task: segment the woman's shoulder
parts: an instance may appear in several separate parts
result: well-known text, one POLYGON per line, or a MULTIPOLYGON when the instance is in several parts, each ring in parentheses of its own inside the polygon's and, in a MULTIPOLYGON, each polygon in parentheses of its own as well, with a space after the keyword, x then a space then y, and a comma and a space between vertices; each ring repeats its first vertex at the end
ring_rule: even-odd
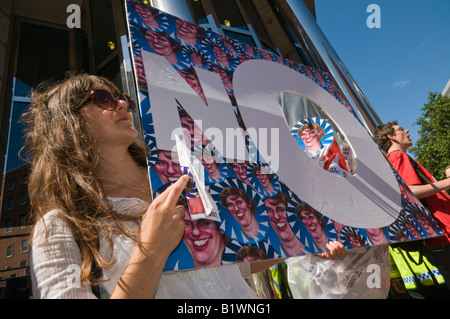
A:
POLYGON ((33 241, 41 240, 48 237, 57 235, 65 233, 71 233, 68 223, 63 214, 57 209, 53 209, 42 216, 36 223, 33 233, 33 241))
POLYGON ((62 213, 58 209, 54 209, 46 213, 37 221, 36 226, 36 227, 41 225, 50 223, 53 224, 59 224, 66 223, 65 219, 62 213))

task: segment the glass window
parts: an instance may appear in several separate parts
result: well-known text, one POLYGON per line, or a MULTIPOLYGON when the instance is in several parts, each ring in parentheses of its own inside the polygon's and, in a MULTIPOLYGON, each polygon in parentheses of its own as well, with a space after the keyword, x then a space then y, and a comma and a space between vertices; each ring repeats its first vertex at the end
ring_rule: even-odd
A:
POLYGON ((28 251, 28 240, 26 239, 22 241, 21 246, 21 252, 23 253, 28 251))
POLYGON ((14 207, 14 198, 9 198, 7 199, 6 208, 8 210, 12 210, 14 207))
POLYGON ((54 79, 58 80, 63 79, 70 66, 69 59, 69 34, 68 29, 58 29, 30 23, 22 22, 20 30, 20 42, 17 71, 17 79, 26 85, 21 86, 17 86, 15 96, 28 96, 29 88, 35 86, 45 80, 54 79))
POLYGON ((9 258, 13 256, 13 245, 11 245, 7 247, 6 252, 5 258, 9 258))
POLYGON ((22 205, 26 204, 27 202, 27 192, 23 192, 25 193, 21 193, 20 196, 19 204, 22 205))
MULTIPOLYGON (((242 0, 240 1, 246 13, 250 20, 252 26, 254 30, 257 35, 260 42, 264 45, 264 43, 274 51, 276 51, 275 46, 272 41, 265 27, 264 28, 263 20, 260 16, 258 11, 251 0, 242 0)), ((264 7, 268 4, 264 1, 256 0, 260 6, 264 7)))
POLYGON ((209 23, 207 18, 202 4, 200 0, 190 0, 191 6, 193 12, 194 18, 197 22, 197 24, 201 25, 202 24, 207 24, 209 23))
POLYGON ((26 227, 27 223, 27 217, 24 213, 23 215, 20 215, 19 220, 19 228, 21 229, 26 227))
POLYGON ((114 26, 115 24, 113 17, 112 1, 108 0, 97 0, 93 1, 90 1, 90 7, 92 30, 94 50, 94 60, 96 65, 100 64, 104 60, 114 52, 118 45, 116 42, 116 34, 114 26))
POLYGON ((78 31, 76 36, 77 38, 77 48, 78 52, 77 57, 78 68, 79 72, 83 72, 90 73, 90 63, 89 52, 88 39, 85 33, 81 31, 78 31))
POLYGON ((6 233, 8 233, 12 231, 12 219, 7 219, 5 222, 5 227, 6 233))
POLYGON ((16 185, 14 178, 12 181, 11 179, 8 183, 8 190, 11 190, 15 188, 15 183, 16 185))
POLYGON ((256 47, 255 41, 253 40, 252 36, 226 30, 224 30, 224 34, 229 37, 232 38, 233 38, 241 42, 248 44, 253 47, 256 47))
POLYGON ((11 122, 10 133, 8 139, 8 151, 6 161, 6 172, 16 168, 25 163, 24 159, 26 159, 26 152, 20 152, 20 151, 24 144, 25 137, 23 131, 25 127, 24 123, 19 120, 22 114, 27 108, 29 104, 22 102, 14 102, 11 109, 11 122))
POLYGON ((238 28, 248 30, 247 26, 243 18, 237 5, 235 0, 230 0, 226 1, 220 0, 211 0, 212 4, 218 17, 220 24, 225 26, 238 28))

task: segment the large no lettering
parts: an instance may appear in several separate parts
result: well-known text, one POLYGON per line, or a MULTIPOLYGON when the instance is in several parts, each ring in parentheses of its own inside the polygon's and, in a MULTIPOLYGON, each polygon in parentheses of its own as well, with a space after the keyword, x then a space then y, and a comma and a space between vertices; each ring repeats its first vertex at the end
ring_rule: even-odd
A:
POLYGON ((175 140, 172 135, 181 129, 180 120, 177 109, 177 101, 181 104, 199 127, 203 129, 204 134, 211 140, 219 153, 226 158, 238 158, 243 160, 247 157, 246 152, 238 151, 222 140, 227 130, 235 129, 236 134, 232 136, 237 140, 235 145, 245 145, 238 123, 228 96, 219 75, 205 70, 196 68, 199 79, 208 102, 208 107, 169 63, 164 57, 143 50, 142 54, 148 86, 148 90, 152 108, 143 111, 152 114, 156 140, 159 149, 175 150, 175 140), (213 136, 218 133, 222 136, 213 136))
POLYGON ((250 60, 241 64, 234 72, 233 84, 238 105, 247 128, 251 127, 257 130, 249 130, 250 138, 258 140, 254 134, 259 128, 280 127, 279 162, 273 165, 274 155, 272 153, 272 163, 267 164, 277 168, 276 173, 281 181, 285 183, 298 196, 323 214, 340 223, 350 226, 364 228, 380 228, 391 224, 397 218, 401 208, 401 200, 398 184, 387 161, 367 131, 336 99, 307 77, 282 65, 261 60, 250 60), (356 174, 347 178, 336 176, 324 170, 311 160, 291 136, 279 107, 279 94, 285 90, 294 91, 306 97, 321 107, 330 116, 347 138, 356 155, 357 167, 356 174))

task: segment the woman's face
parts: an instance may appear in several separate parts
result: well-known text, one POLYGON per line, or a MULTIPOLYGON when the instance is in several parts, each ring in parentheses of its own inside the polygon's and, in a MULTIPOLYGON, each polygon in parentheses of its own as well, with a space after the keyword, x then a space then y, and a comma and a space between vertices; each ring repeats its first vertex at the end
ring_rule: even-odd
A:
POLYGON ((264 202, 267 209, 270 224, 277 234, 279 238, 283 241, 287 241, 292 239, 294 235, 289 225, 286 213, 286 204, 282 202, 276 203, 269 199, 265 199, 264 202))
POLYGON ((304 143, 307 149, 311 148, 311 147, 320 145, 321 144, 318 132, 316 130, 312 129, 306 129, 301 132, 300 137, 304 143))
POLYGON ((221 48, 217 46, 213 46, 212 50, 214 53, 216 57, 217 61, 219 61, 219 63, 223 64, 224 62, 228 62, 228 56, 225 51, 221 49, 221 48))
POLYGON ((196 39, 198 36, 198 31, 197 26, 193 24, 183 20, 177 19, 176 22, 177 35, 181 38, 184 39, 196 39))
POLYGON ((252 204, 245 201, 242 197, 238 196, 228 196, 226 199, 226 208, 238 222, 242 226, 246 226, 250 225, 253 217, 253 214, 251 210, 252 204))
POLYGON ((155 53, 164 56, 168 56, 174 54, 174 49, 171 43, 167 37, 162 33, 155 32, 150 30, 146 30, 145 37, 155 53))
POLYGON ((349 239, 349 241, 352 247, 362 247, 362 244, 361 243, 356 236, 350 236, 349 239))
POLYGON ((194 65, 198 67, 202 67, 203 64, 203 60, 200 54, 196 53, 197 52, 192 52, 191 55, 192 60, 194 65))
POLYGON ((232 166, 232 168, 238 179, 247 183, 248 182, 247 171, 247 163, 240 163, 235 160, 232 166))
POLYGON ((215 66, 212 67, 213 72, 218 73, 220 77, 225 86, 227 86, 231 84, 231 76, 225 69, 215 66))
POLYGON ((158 155, 158 159, 155 164, 153 168, 157 173, 160 178, 162 183, 164 184, 178 180, 182 174, 179 165, 172 160, 170 151, 159 151, 158 155))
POLYGON ((180 74, 184 79, 196 93, 200 95, 203 94, 203 90, 200 84, 199 80, 197 76, 193 74, 185 72, 180 72, 180 74))
POLYGON ((141 5, 137 5, 134 9, 142 19, 145 24, 150 25, 155 21, 155 14, 149 9, 145 6, 141 5))
POLYGON ((259 181, 264 188, 266 188, 271 185, 270 176, 267 174, 262 174, 260 170, 258 170, 255 172, 255 176, 259 181))
POLYGON ((215 157, 210 155, 203 155, 202 158, 202 164, 205 168, 209 174, 213 174, 217 172, 219 168, 215 157))
MULTIPOLYGON (((92 102, 81 108, 80 113, 87 125, 89 133, 95 137, 95 142, 98 147, 104 147, 113 148, 122 145, 127 148, 134 142, 138 134, 134 126, 132 114, 127 111, 127 102, 118 99, 114 110, 108 110, 104 109, 92 102)), ((110 93, 114 92, 108 86, 99 84, 95 89, 102 89, 110 92, 110 93)))
POLYGON ((417 220, 425 230, 428 234, 430 234, 434 233, 434 229, 426 216, 423 215, 419 213, 420 214, 415 214, 415 216, 417 220))
POLYGON ((192 220, 188 211, 185 209, 185 224, 186 224, 183 238, 185 243, 195 262, 204 266, 212 265, 216 261, 221 259, 224 246, 222 234, 215 222, 207 219, 192 220))
POLYGON ((313 238, 315 239, 320 238, 323 232, 321 225, 321 223, 314 214, 304 210, 302 211, 301 212, 301 221, 305 226, 308 230, 313 238))
POLYGON ((186 141, 190 141, 191 145, 191 147, 195 145, 208 145, 210 142, 206 136, 204 135, 202 131, 195 123, 191 118, 186 116, 181 116, 180 121, 186 141))

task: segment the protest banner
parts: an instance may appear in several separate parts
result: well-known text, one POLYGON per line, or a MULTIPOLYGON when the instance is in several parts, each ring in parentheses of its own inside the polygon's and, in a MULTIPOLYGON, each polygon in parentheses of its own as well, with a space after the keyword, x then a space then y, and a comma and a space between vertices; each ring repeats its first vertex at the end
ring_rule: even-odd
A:
POLYGON ((428 212, 411 192, 391 166, 353 110, 331 75, 200 27, 139 2, 127 0, 127 13, 144 138, 151 151, 148 161, 151 186, 155 197, 183 174, 190 174, 192 182, 180 202, 186 206, 184 238, 168 260, 165 270, 182 270, 237 262, 315 254, 326 250, 325 244, 332 240, 341 241, 348 249, 439 236, 443 234, 428 212), (425 219, 429 225, 421 224, 425 219))

